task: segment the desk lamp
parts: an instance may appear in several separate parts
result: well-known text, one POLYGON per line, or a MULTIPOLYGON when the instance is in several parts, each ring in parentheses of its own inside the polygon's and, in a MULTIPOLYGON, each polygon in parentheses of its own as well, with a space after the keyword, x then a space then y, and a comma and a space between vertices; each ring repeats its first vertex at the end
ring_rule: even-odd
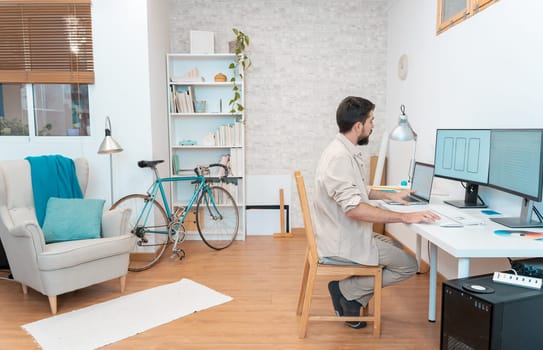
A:
POLYGON ((113 173, 112 154, 117 153, 123 151, 123 148, 112 138, 111 133, 111 124, 109 116, 106 116, 105 125, 105 137, 101 144, 97 153, 100 154, 109 154, 110 172, 110 187, 111 205, 113 205, 113 173))
POLYGON ((380 180, 382 176, 389 140, 404 142, 405 141, 415 141, 413 147, 408 176, 409 183, 411 182, 415 159, 417 135, 409 124, 407 116, 405 113, 405 106, 401 105, 400 109, 401 113, 397 126, 389 133, 385 132, 383 136, 373 181, 373 185, 376 186, 380 185, 380 180))

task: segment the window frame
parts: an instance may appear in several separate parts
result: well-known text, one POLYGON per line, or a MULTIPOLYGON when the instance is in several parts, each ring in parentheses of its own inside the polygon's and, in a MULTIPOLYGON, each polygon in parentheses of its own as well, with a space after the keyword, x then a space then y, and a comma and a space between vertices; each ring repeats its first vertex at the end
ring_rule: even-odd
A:
POLYGON ((443 21, 442 19, 443 7, 445 0, 437 0, 437 16, 436 35, 438 35, 480 12, 499 0, 465 0, 466 4, 465 8, 443 21))
MULTIPOLYGON (((86 98, 83 99, 85 108, 83 109, 81 114, 86 114, 85 118, 80 118, 78 128, 84 128, 84 131, 78 133, 80 134, 69 134, 70 127, 66 127, 66 135, 62 134, 41 134, 43 127, 40 130, 37 111, 44 108, 40 108, 36 102, 36 94, 35 85, 58 85, 56 84, 45 84, 15 83, 14 85, 21 85, 25 92, 25 98, 21 98, 21 106, 24 105, 24 109, 26 113, 26 119, 24 120, 27 124, 28 134, 15 134, 3 134, 1 129, 0 132, 0 140, 2 143, 6 140, 15 140, 28 139, 29 141, 37 139, 61 139, 77 137, 87 137, 92 136, 90 125, 90 104, 92 85, 88 84, 61 84, 64 85, 86 85, 86 88, 78 88, 78 92, 86 90, 86 98)), ((72 128, 76 128, 76 124, 72 124, 72 128)), ((72 109, 74 105, 74 101, 72 98, 72 109)), ((63 130, 61 124, 61 130, 63 130)))

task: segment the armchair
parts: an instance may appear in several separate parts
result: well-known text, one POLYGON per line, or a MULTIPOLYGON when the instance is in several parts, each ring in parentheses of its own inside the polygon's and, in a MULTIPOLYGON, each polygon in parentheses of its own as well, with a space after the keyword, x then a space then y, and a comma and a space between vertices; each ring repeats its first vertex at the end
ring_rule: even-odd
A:
MULTIPOLYGON (((61 294, 120 277, 121 292, 124 291, 129 259, 129 254, 132 241, 128 226, 129 210, 117 210, 105 211, 102 218, 100 238, 46 243, 42 230, 37 221, 32 188, 30 164, 25 160, 0 161, 0 238, 4 246, 14 280, 21 282, 23 293, 27 294, 27 286, 49 297, 50 310, 55 315, 57 311, 57 296, 61 294)), ((87 187, 89 168, 86 159, 75 159, 76 173, 83 195, 87 187)))

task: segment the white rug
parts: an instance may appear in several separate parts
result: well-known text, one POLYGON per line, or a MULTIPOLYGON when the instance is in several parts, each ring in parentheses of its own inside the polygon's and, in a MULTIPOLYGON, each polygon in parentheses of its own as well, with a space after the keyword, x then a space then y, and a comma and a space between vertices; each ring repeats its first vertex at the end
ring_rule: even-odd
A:
POLYGON ((36 341, 45 350, 63 350, 95 349, 134 335, 182 317, 232 300, 229 296, 222 294, 188 279, 183 279, 177 282, 149 289, 88 307, 27 324, 22 326, 36 341))

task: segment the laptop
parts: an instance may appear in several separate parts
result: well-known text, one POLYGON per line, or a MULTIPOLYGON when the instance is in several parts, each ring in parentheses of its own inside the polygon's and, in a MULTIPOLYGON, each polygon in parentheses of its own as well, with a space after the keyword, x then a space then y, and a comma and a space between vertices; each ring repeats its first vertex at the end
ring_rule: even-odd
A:
MULTIPOLYGON (((430 199, 433 180, 434 170, 434 165, 419 162, 415 162, 412 180, 410 189, 416 191, 404 198, 411 205, 422 205, 429 204, 430 199)), ((402 203, 389 200, 385 200, 385 203, 389 204, 398 205, 402 205, 402 203)))

